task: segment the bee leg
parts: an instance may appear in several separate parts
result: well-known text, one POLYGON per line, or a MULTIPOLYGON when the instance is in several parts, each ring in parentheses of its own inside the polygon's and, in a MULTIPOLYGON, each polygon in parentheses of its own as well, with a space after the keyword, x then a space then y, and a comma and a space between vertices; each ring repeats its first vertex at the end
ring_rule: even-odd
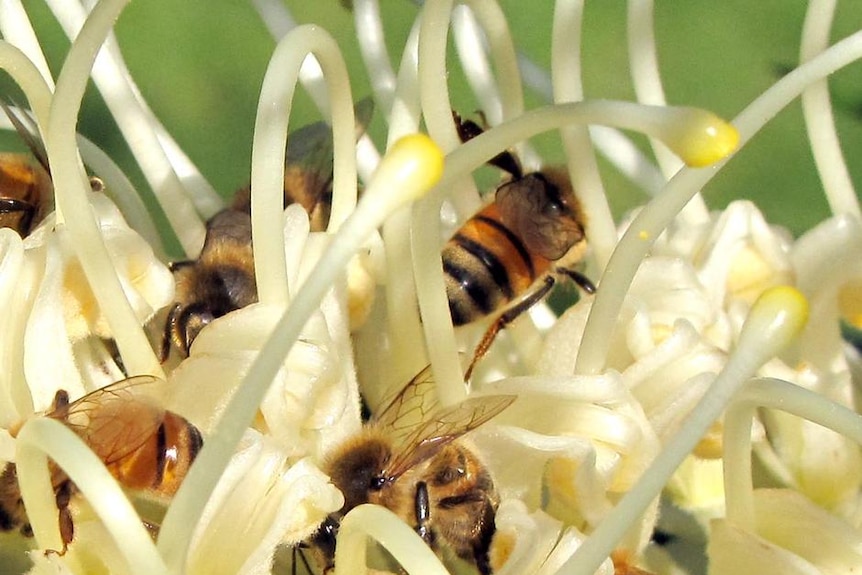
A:
POLYGON ((206 304, 198 303, 194 303, 184 308, 177 316, 172 328, 173 339, 179 348, 184 357, 188 357, 190 353, 190 348, 194 340, 203 328, 216 318, 216 317, 206 304))
POLYGON ((477 346, 472 360, 465 373, 464 380, 469 381, 476 364, 486 353, 500 331, 547 295, 553 287, 556 281, 553 275, 548 275, 544 280, 543 284, 530 293, 515 305, 507 310, 496 319, 488 328, 477 346))
MULTIPOLYGON (((171 344, 174 343, 187 358, 188 354, 188 348, 191 342, 185 342, 181 329, 180 321, 183 309, 181 304, 177 302, 171 308, 166 318, 159 353, 159 357, 160 363, 164 363, 168 360, 171 350, 171 344)), ((182 260, 184 261, 169 262, 168 267, 172 274, 176 274, 178 271, 196 264, 196 260, 182 260)))
POLYGON ((51 554, 62 556, 66 554, 69 545, 74 538, 74 525, 69 507, 72 493, 72 487, 70 482, 66 481, 57 488, 55 499, 58 510, 58 516, 59 528, 63 545, 60 550, 49 549, 45 550, 44 555, 47 556, 51 554))
POLYGON ((142 519, 142 523, 144 527, 155 543, 156 539, 157 540, 160 529, 160 525, 156 523, 142 519))
POLYGON ((177 302, 171 309, 167 316, 161 342, 159 357, 160 363, 164 363, 168 358, 170 354, 171 344, 174 339, 174 334, 177 329, 177 322, 179 314, 181 310, 181 305, 177 302))
POLYGON ((417 483, 416 495, 414 501, 416 522, 417 524, 416 531, 420 536, 429 546, 433 546, 433 536, 428 524, 430 520, 430 502, 426 482, 422 481, 417 483))
POLYGON ((492 540, 496 529, 495 522, 495 517, 496 511, 493 505, 489 504, 485 506, 481 525, 480 537, 476 542, 473 549, 473 556, 478 570, 481 575, 492 575, 492 568, 490 562, 489 552, 492 540))
POLYGON ((297 563, 298 565, 297 556, 302 563, 305 573, 308 575, 315 575, 302 548, 302 544, 297 544, 292 549, 292 560, 291 575, 297 575, 297 563))
POLYGON ((58 389, 55 394, 51 407, 51 412, 55 413, 69 406, 70 402, 70 399, 67 391, 63 389, 58 389))
POLYGON ((588 277, 578 271, 573 269, 560 267, 555 269, 556 272, 566 276, 574 282, 586 293, 591 295, 595 293, 596 287, 588 277))
POLYGON ((57 554, 62 557, 67 552, 68 546, 74 538, 74 526, 71 513, 67 507, 59 511, 59 524, 61 536, 63 542, 62 549, 57 554))
POLYGON ((325 565, 322 573, 330 573, 334 568, 334 560, 336 539, 340 525, 339 518, 330 514, 323 522, 316 533, 312 536, 311 541, 312 545, 319 551, 325 565))

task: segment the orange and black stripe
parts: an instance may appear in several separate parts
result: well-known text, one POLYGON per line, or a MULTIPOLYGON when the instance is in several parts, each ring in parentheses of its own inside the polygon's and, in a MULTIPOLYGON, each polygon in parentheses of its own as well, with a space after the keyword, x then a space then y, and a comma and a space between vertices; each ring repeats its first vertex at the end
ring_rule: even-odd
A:
POLYGON ((492 203, 468 220, 464 225, 447 243, 442 252, 443 267, 451 316, 455 326, 464 325, 503 307, 509 302, 526 291, 537 279, 550 269, 550 260, 530 254, 522 240, 501 221, 497 207, 492 203))

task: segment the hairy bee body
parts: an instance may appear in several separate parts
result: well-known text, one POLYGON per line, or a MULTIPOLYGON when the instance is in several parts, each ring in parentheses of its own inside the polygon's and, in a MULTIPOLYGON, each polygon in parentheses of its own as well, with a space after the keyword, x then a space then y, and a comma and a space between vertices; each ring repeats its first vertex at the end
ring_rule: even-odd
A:
MULTIPOLYGON (((207 223, 205 242, 198 259, 172 263, 176 286, 175 302, 169 312, 164 326, 161 349, 162 362, 168 358, 172 344, 184 358, 189 355, 191 344, 202 328, 213 320, 257 301, 257 296, 251 230, 251 186, 245 186, 236 191, 229 207, 213 216, 207 223)), ((292 132, 287 145, 283 186, 284 206, 299 204, 308 212, 311 231, 324 231, 328 225, 332 201, 333 169, 333 149, 331 129, 325 122, 316 122, 292 132)), ((357 108, 357 133, 361 135, 370 117, 371 109, 369 100, 357 108)))
POLYGON ((551 261, 529 252, 519 237, 509 230, 501 220, 498 207, 492 202, 467 221, 445 245, 442 254, 448 302, 453 322, 456 326, 468 324, 506 306, 519 295, 525 293, 535 282, 550 269, 551 261))
MULTIPOLYGON (((171 497, 176 493, 204 442, 196 427, 177 414, 163 409, 151 400, 133 393, 135 387, 160 381, 147 375, 122 381, 91 393, 70 404, 65 391, 58 391, 52 410, 44 415, 58 420, 76 432, 105 465, 114 478, 125 488, 160 499, 171 497)), ((0 476, 0 532, 17 528, 26 536, 33 535, 20 493, 16 466, 9 462, 0 476)), ((74 539, 74 529, 68 505, 77 488, 62 470, 50 462, 51 479, 55 494, 64 548, 74 539)))
POLYGON ((470 399, 458 406, 446 409, 437 407, 433 381, 427 368, 421 372, 356 436, 343 444, 327 457, 323 469, 344 495, 345 502, 341 510, 329 517, 311 542, 321 553, 325 571, 333 567, 336 535, 341 518, 356 506, 366 503, 382 505, 403 519, 433 548, 447 547, 463 559, 474 562, 481 573, 489 574, 488 551, 494 531, 494 517, 499 500, 489 472, 475 453, 457 439, 484 423, 507 407, 515 399, 510 396, 492 396, 470 399), (406 418, 424 414, 422 418, 405 423, 406 418))
POLYGON ((449 304, 453 322, 456 326, 470 323, 504 308, 517 298, 527 293, 539 281, 563 267, 574 265, 582 258, 586 248, 582 213, 563 169, 546 168, 542 171, 514 177, 500 186, 495 193, 495 200, 465 222, 443 248, 442 257, 449 304))
MULTIPOLYGON (((592 292, 595 287, 582 275, 573 269, 583 258, 586 252, 585 217, 565 169, 546 165, 542 170, 524 173, 516 156, 505 150, 490 160, 490 164, 499 168, 511 176, 495 189, 493 201, 467 220, 446 244, 441 253, 450 315, 455 326, 469 324, 489 315, 498 314, 477 348, 472 362, 466 373, 468 379, 476 362, 483 356, 500 330, 537 302, 549 292, 560 274, 573 278, 585 291, 592 292)), ((481 126, 453 114, 463 142, 482 134, 481 126)))
MULTIPOLYGON (((494 520, 499 501, 499 497, 488 469, 483 465, 474 452, 461 443, 454 443, 445 447, 430 461, 421 476, 426 479, 429 512, 423 526, 420 510, 416 528, 433 547, 439 538, 463 559, 475 561, 480 573, 488 573, 490 569, 488 563, 488 552, 495 529, 494 520)), ((417 485, 417 490, 421 490, 421 485, 417 485)))
POLYGON ((162 359, 167 358, 171 342, 186 356, 193 341, 202 328, 216 318, 257 301, 257 292, 252 249, 251 220, 249 213, 232 210, 223 210, 208 220, 205 242, 198 260, 178 262, 171 265, 176 287, 175 296, 176 302, 168 314, 162 345, 162 359))

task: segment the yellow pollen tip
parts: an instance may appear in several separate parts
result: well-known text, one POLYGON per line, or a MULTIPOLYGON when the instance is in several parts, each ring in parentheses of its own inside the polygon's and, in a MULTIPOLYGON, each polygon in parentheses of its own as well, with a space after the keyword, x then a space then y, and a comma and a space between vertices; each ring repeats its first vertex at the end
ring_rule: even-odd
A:
POLYGON ((754 344, 771 350, 776 353, 788 344, 800 333, 807 323, 809 312, 809 305, 807 300, 801 292, 792 286, 777 286, 765 290, 754 303, 740 335, 740 345, 744 344, 741 340, 751 337, 756 338, 758 343, 754 344))
POLYGON ((420 198, 438 182, 442 175, 444 167, 444 154, 437 144, 429 137, 423 134, 413 134, 398 139, 383 158, 374 179, 382 178, 391 185, 388 194, 398 189, 398 193, 404 201, 414 201, 420 198))
POLYGON ((735 151, 739 142, 739 134, 735 127, 714 114, 700 109, 690 108, 683 108, 673 124, 671 131, 673 135, 664 141, 689 167, 705 167, 723 159, 735 151))

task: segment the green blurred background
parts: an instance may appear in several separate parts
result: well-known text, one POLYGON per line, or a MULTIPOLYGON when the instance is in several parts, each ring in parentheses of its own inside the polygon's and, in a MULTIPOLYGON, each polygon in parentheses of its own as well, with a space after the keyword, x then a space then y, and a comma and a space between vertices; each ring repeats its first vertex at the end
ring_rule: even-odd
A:
MULTIPOLYGON (((250 4, 235 0, 136 0, 128 6, 115 28, 127 62, 145 97, 169 131, 217 189, 226 197, 249 179, 252 133, 259 89, 275 42, 250 4)), ((701 106, 731 119, 797 62, 800 33, 807 2, 800 0, 657 1, 656 20, 659 55, 666 94, 670 103, 701 106)), ((754 199, 771 221, 784 224, 798 235, 829 214, 806 138, 798 101, 778 116, 710 183, 704 194, 711 207, 720 208, 737 197, 754 199)), ((634 99, 627 70, 625 4, 624 0, 599 0, 587 3, 584 48, 587 95, 593 97, 634 99)), ((862 67, 858 64, 840 71, 830 82, 841 139, 851 174, 858 187, 862 180, 862 67)), ((352 75, 355 94, 360 97, 370 93, 353 33, 352 14, 337 0, 289 0, 289 5, 298 21, 320 23, 338 39, 352 75)), ((520 49, 546 68, 549 62, 550 26, 553 2, 502 1, 520 49)), ((112 153, 140 187, 145 186, 112 120, 94 89, 89 90, 81 116, 80 131, 112 153)), ((23 0, 43 44, 56 77, 69 44, 41 0, 23 0)), ((418 8, 408 0, 379 0, 385 16, 390 54, 396 62, 418 8)), ((646 198, 641 192, 603 163, 606 188, 617 215, 646 198)), ((832 39, 844 38, 862 25, 862 2, 840 2, 832 39)), ((449 78, 459 110, 476 109, 458 72, 449 78)), ((294 123, 300 125, 318 119, 308 99, 299 92, 294 123)), ((558 141, 551 135, 538 142, 549 161, 562 159, 558 141)), ((0 148, 20 146, 14 136, 0 136, 0 148)), ((7 78, 0 78, 0 95, 15 93, 7 78)), ((383 141, 379 119, 372 134, 383 141)), ((528 96, 528 107, 542 103, 533 95, 528 96)), ((8 538, 0 537, 0 549, 9 549, 8 538)), ((0 573, 12 567, 0 560, 0 573)))
MULTIPOLYGON (((168 129, 221 194, 228 195, 248 180, 253 125, 260 84, 275 43, 250 4, 229 0, 136 0, 127 7, 116 28, 126 61, 147 100, 168 129)), ((797 62, 800 33, 807 2, 787 0, 726 0, 719 2, 657 2, 656 21, 660 65, 669 103, 706 107, 730 119, 797 62)), ((734 198, 747 197, 757 202, 772 221, 783 223, 797 235, 825 217, 828 212, 807 142, 798 101, 778 116, 712 182, 705 192, 708 204, 718 209, 734 198)), ((625 2, 618 0, 587 2, 584 47, 587 96, 634 99, 627 70, 625 2)), ((830 82, 843 146, 854 181, 862 182, 862 168, 858 159, 862 150, 862 78, 859 64, 840 71, 830 82)), ((370 93, 353 36, 352 14, 338 0, 292 0, 287 2, 298 21, 320 23, 338 39, 350 70, 356 96, 370 93)), ((546 68, 549 61, 550 27, 553 2, 502 1, 520 49, 546 68)), ((113 153, 140 186, 142 181, 101 100, 91 88, 82 113, 80 131, 113 153)), ((41 0, 25 1, 56 75, 69 44, 41 0)), ((418 7, 408 0, 379 0, 387 22, 389 52, 396 62, 418 7)), ((644 200, 644 195, 603 163, 606 185, 616 214, 644 200)), ((842 2, 832 38, 839 39, 855 31, 862 22, 862 2, 842 2)), ((465 92, 461 75, 453 72, 450 79, 458 108, 471 111, 477 106, 465 92)), ((300 94, 293 122, 298 126, 318 118, 307 98, 300 94)), ((558 141, 551 135, 538 143, 549 160, 561 159, 558 141)), ((542 103, 533 95, 528 95, 528 107, 542 103)), ((372 135, 382 137, 378 125, 372 135)))

